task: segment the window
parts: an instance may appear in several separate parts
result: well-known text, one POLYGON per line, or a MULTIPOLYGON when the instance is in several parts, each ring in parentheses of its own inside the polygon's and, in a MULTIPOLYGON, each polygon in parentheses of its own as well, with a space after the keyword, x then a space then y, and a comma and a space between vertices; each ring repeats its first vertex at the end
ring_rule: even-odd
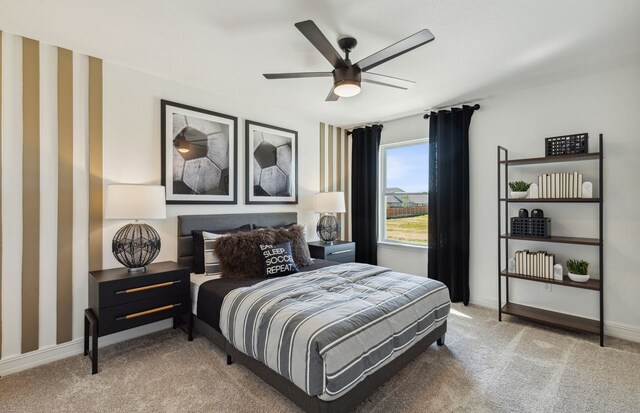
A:
POLYGON ((426 139, 422 139, 396 144, 381 145, 380 167, 381 165, 379 235, 380 241, 384 242, 422 246, 427 246, 428 236, 428 143, 426 139))

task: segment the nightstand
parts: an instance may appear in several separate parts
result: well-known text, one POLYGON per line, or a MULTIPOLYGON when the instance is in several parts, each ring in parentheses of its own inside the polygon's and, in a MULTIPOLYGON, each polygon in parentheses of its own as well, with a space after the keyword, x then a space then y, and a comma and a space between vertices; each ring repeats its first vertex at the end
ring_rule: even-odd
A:
POLYGON ((343 263, 355 262, 355 256, 356 246, 354 242, 336 240, 331 244, 327 244, 322 241, 318 241, 308 242, 311 257, 321 259, 343 263))
POLYGON ((89 272, 89 307, 85 312, 84 354, 89 355, 92 361, 92 375, 98 372, 98 338, 107 335, 173 317, 174 329, 179 325, 181 316, 187 315, 187 331, 190 342, 193 338, 190 291, 190 268, 168 261, 148 265, 146 271, 129 273, 127 268, 121 268, 89 272), (89 352, 89 335, 93 341, 89 352))

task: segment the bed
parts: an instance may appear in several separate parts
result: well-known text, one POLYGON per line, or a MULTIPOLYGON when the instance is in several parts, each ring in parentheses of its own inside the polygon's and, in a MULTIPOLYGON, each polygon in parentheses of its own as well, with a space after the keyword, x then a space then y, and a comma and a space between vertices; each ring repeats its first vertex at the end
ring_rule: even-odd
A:
MULTIPOLYGON (((386 268, 355 263, 340 264, 316 260, 312 266, 301 268, 302 272, 275 279, 222 279, 200 282, 194 293, 194 328, 227 353, 227 363, 236 362, 242 364, 282 393, 304 410, 310 412, 343 412, 351 410, 433 343, 444 344, 449 308, 448 289, 436 281, 394 272, 386 268)), ((193 260, 193 241, 190 231, 204 229, 211 230, 237 227, 249 223, 262 227, 277 227, 297 222, 297 213, 268 213, 178 216, 178 262, 191 267, 193 260)))

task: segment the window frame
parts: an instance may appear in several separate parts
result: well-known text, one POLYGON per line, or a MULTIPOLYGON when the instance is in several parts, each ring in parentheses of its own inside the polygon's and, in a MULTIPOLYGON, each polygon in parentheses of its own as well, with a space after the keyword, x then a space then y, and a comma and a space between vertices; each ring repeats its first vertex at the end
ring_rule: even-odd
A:
MULTIPOLYGON (((422 144, 429 144, 428 138, 418 138, 416 139, 406 140, 398 142, 385 143, 380 145, 379 167, 378 198, 378 244, 386 245, 396 247, 425 250, 428 248, 428 238, 426 244, 394 240, 386 238, 386 185, 387 181, 386 154, 387 149, 392 148, 422 144)), ((403 192, 402 195, 424 195, 424 193, 403 192)))

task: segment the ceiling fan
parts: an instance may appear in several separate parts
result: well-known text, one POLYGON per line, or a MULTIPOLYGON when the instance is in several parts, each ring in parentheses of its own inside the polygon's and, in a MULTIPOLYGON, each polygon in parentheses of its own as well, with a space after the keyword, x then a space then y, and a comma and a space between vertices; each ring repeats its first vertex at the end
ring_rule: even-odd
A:
POLYGON ((343 59, 311 19, 294 24, 298 29, 335 68, 330 72, 275 73, 263 74, 266 79, 310 78, 321 77, 333 77, 334 84, 325 101, 336 101, 341 97, 349 97, 357 95, 361 89, 361 82, 376 84, 405 90, 416 82, 384 75, 368 72, 373 68, 427 43, 435 38, 428 29, 424 29, 412 35, 353 64, 348 56, 357 45, 356 39, 352 37, 343 37, 338 40, 338 45, 345 54, 343 59))

